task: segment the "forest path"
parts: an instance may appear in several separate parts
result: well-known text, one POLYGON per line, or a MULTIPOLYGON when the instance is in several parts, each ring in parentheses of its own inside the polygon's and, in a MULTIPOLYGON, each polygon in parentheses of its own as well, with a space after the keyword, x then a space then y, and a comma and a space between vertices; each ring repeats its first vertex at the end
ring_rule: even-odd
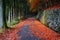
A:
POLYGON ((25 20, 16 25, 17 26, 13 29, 7 29, 2 35, 1 33, 0 39, 3 40, 60 40, 60 34, 57 33, 46 26, 44 25, 34 18, 29 18, 25 20))

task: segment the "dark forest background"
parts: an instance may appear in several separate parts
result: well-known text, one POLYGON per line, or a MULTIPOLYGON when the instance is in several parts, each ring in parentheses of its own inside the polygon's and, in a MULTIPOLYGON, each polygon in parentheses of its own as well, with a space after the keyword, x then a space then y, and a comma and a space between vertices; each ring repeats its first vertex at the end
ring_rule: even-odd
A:
MULTIPOLYGON (((49 0, 51 1, 45 3, 40 7, 42 8, 36 8, 34 9, 38 11, 32 12, 33 11, 29 10, 30 6, 27 5, 27 0, 0 0, 0 11, 1 9, 0 14, 0 24, 2 28, 9 28, 7 27, 11 28, 18 23, 24 19, 29 18, 27 17, 32 17, 36 18, 43 24, 56 31, 60 31, 60 8, 55 8, 44 10, 44 8, 50 5, 52 5, 52 4, 54 1, 49 0)), ((59 1, 60 0, 58 0, 58 1, 59 1)))

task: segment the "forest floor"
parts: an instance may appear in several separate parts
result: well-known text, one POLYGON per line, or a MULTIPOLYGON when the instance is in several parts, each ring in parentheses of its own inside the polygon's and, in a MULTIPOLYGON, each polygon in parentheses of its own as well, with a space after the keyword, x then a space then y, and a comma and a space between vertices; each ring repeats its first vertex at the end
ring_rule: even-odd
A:
POLYGON ((21 22, 17 24, 16 24, 14 29, 8 29, 1 35, 0 36, 1 38, 0 39, 5 40, 16 40, 14 39, 18 40, 16 39, 23 40, 60 40, 60 34, 57 33, 51 29, 39 22, 38 20, 34 19, 28 19, 24 20, 21 22), (8 35, 8 36, 7 37, 7 35, 8 35), (12 35, 13 35, 13 36, 12 37, 12 35))

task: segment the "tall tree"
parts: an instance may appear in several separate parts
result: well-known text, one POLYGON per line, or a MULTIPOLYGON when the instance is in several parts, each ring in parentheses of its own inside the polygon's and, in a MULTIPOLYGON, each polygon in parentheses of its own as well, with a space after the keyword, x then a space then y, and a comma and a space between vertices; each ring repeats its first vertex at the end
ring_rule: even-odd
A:
POLYGON ((6 3, 5 2, 7 1, 3 0, 2 1, 3 7, 2 5, 3 9, 3 27, 7 27, 6 16, 6 11, 5 13, 6 7, 6 3))

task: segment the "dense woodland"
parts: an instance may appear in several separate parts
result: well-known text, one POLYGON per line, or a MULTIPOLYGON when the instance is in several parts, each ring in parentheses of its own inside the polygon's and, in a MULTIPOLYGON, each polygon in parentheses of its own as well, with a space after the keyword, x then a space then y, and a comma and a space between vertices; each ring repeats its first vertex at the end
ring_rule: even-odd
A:
POLYGON ((49 0, 47 1, 46 2, 44 1, 43 3, 42 1, 37 2, 38 4, 37 6, 35 6, 35 8, 33 8, 34 6, 31 6, 33 4, 33 2, 30 3, 30 5, 27 5, 27 0, 2 0, 1 2, 2 2, 2 9, 3 9, 2 11, 3 11, 3 27, 5 27, 5 28, 10 27, 18 23, 23 19, 27 18, 31 16, 31 17, 34 17, 37 18, 41 22, 44 24, 52 28, 52 29, 59 31, 58 29, 60 28, 60 25, 59 24, 60 24, 60 18, 59 17, 60 17, 60 8, 56 8, 56 9, 44 10, 46 7, 54 5, 56 1, 59 2, 59 0, 54 1, 54 0, 52 1, 52 0, 49 0), (34 15, 33 13, 35 13, 34 15), (30 8, 30 7, 32 7, 30 8), (35 12, 34 11, 35 10, 35 12), (36 11, 36 10, 38 10, 36 11), (42 2, 42 3, 41 2, 42 2), (40 4, 41 4, 41 5, 40 4))

